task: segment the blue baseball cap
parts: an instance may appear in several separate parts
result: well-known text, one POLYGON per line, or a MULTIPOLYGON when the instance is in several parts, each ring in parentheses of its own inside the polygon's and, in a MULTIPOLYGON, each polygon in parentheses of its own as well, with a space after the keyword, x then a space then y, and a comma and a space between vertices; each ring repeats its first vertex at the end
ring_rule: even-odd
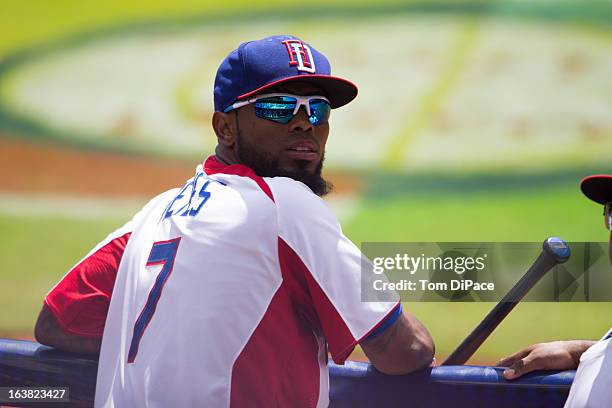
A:
POLYGON ((278 35, 240 44, 238 48, 230 53, 220 65, 216 75, 214 87, 214 101, 215 111, 224 111, 238 100, 244 99, 259 93, 275 85, 296 81, 310 83, 322 89, 325 95, 329 100, 332 108, 338 108, 348 103, 354 99, 358 92, 356 85, 345 79, 331 75, 331 67, 327 58, 317 50, 296 37, 289 35, 278 35))

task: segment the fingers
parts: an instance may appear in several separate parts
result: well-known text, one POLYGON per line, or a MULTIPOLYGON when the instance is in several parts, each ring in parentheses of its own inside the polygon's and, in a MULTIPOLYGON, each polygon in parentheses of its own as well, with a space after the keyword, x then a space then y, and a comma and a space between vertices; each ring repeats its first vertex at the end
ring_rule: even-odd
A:
POLYGON ((512 380, 517 378, 530 372, 541 368, 537 362, 538 360, 534 355, 533 351, 536 349, 537 345, 532 345, 528 347, 502 359, 497 364, 497 366, 508 367, 503 373, 504 378, 507 380, 512 380))
POLYGON ((496 363, 496 366, 507 367, 508 367, 518 360, 519 360, 525 357, 533 350, 534 346, 532 345, 511 355, 504 358, 503 358, 496 363))
POLYGON ((536 344, 503 359, 498 362, 498 366, 508 367, 503 374, 507 380, 513 380, 532 371, 546 369, 551 370, 561 370, 577 368, 580 356, 593 342, 571 341, 555 341, 553 342, 536 344))
POLYGON ((505 371, 504 369, 503 375, 506 380, 512 380, 517 378, 526 373, 526 363, 521 359, 520 359, 509 365, 509 366, 505 371))
POLYGON ((513 380, 524 375, 533 371, 539 370, 544 368, 543 362, 544 360, 533 355, 534 354, 530 354, 523 358, 518 360, 510 365, 503 373, 504 378, 508 380, 513 380))

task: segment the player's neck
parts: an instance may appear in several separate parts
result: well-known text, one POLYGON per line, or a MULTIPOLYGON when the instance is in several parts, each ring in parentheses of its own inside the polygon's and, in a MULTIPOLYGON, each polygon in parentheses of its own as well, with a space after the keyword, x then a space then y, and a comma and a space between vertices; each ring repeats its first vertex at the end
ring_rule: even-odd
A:
POLYGON ((227 149, 223 149, 222 147, 218 145, 215 150, 215 156, 217 160, 221 163, 228 165, 238 164, 239 162, 233 157, 234 155, 230 152, 228 153, 227 149))
POLYGON ((225 160, 220 156, 219 155, 215 155, 216 159, 221 163, 222 163, 226 165, 231 165, 231 163, 230 163, 225 160))

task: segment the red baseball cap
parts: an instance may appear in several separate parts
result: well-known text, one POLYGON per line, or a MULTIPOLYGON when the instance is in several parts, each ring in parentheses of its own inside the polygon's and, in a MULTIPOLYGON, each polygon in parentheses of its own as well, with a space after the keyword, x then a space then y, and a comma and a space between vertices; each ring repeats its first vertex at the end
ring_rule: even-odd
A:
POLYGON ((601 204, 612 203, 612 175, 600 174, 598 175, 592 175, 585 178, 580 182, 581 191, 590 199, 601 204))

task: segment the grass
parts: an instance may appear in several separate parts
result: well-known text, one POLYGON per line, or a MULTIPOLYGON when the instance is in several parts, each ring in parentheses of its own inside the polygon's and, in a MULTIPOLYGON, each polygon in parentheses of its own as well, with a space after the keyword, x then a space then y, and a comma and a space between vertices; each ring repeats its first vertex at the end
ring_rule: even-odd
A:
MULTIPOLYGON (((536 191, 518 186, 497 191, 470 192, 467 187, 461 192, 430 192, 420 191, 383 195, 371 194, 365 198, 356 214, 345 226, 345 232, 355 243, 378 241, 383 242, 440 241, 543 241, 547 236, 556 235, 570 241, 605 241, 608 237, 602 226, 600 208, 582 197, 575 182, 568 182, 551 188, 536 191)), ((521 303, 502 323, 471 361, 483 363, 493 363, 498 359, 532 343, 571 338, 597 339, 610 327, 610 303, 532 303, 521 303)), ((430 330, 436 342, 438 356, 446 356, 464 339, 494 305, 490 303, 413 303, 404 305, 405 309, 414 313, 430 330)))
POLYGON ((0 259, 2 260, 0 290, 0 336, 22 335, 31 333, 36 317, 40 309, 44 296, 63 275, 109 233, 122 224, 122 220, 82 220, 40 217, 12 216, 0 215, 0 259))
POLYGON ((353 218, 344 227, 347 234, 355 242, 423 241, 428 242, 446 241, 451 242, 476 241, 516 241, 539 242, 552 235, 561 237, 568 241, 607 241, 599 206, 585 199, 578 190, 577 182, 567 185, 541 191, 521 191, 520 187, 499 192, 492 191, 439 194, 416 194, 412 196, 410 192, 400 193, 390 197, 366 197, 353 218))
MULTIPOLYGON (((472 362, 492 364, 499 359, 531 344, 548 341, 568 339, 599 339, 610 327, 609 310, 612 305, 608 303, 553 303, 531 302, 519 304, 500 325, 472 358, 472 362)), ((404 305, 405 309, 415 314, 430 331, 436 343, 437 356, 448 356, 494 306, 494 303, 420 303, 416 304, 404 305)))
MULTIPOLYGON (((6 1, 2 2, 2 13, 0 13, 0 25, 2 32, 0 39, 0 57, 21 48, 34 46, 80 32, 88 32, 117 25, 138 23, 143 21, 179 18, 188 18, 207 15, 226 15, 270 10, 274 12, 308 8, 318 9, 331 7, 328 1, 322 0, 310 0, 307 5, 298 2, 290 3, 279 0, 268 0, 257 2, 246 0, 235 0, 231 2, 222 2, 187 0, 172 1, 156 0, 147 1, 145 6, 141 1, 131 0, 126 1, 112 0, 101 2, 82 2, 67 0, 58 0, 51 3, 39 0, 32 3, 14 2, 6 1)), ((333 7, 350 6, 371 6, 372 2, 368 0, 336 0, 333 7)), ((378 5, 403 3, 398 0, 384 0, 376 2, 378 5)), ((458 3, 455 0, 441 2, 458 3)))

